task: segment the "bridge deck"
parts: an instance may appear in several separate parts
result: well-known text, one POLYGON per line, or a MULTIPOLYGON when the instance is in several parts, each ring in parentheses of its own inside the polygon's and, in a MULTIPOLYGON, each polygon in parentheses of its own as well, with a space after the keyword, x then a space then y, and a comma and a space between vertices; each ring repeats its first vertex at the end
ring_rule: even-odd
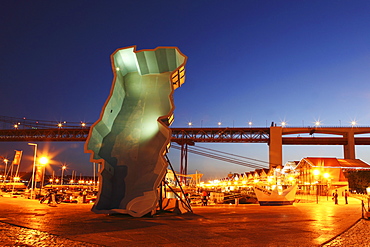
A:
MULTIPOLYGON (((180 144, 185 143, 205 142, 230 143, 269 143, 270 133, 270 128, 252 128, 171 128, 172 132, 172 142, 176 142, 180 144)), ((370 133, 370 128, 366 127, 348 128, 320 128, 282 128, 282 145, 347 145, 346 133, 351 130, 355 134, 363 134, 370 133), (300 134, 307 133, 311 134, 316 133, 338 135, 342 135, 335 137, 316 137, 313 135, 310 137, 284 137, 284 135, 300 134)), ((66 128, 38 129, 6 129, 0 130, 0 142, 38 142, 49 141, 62 142, 69 141, 76 142, 85 141, 89 133, 89 126, 82 128, 66 128)), ((370 137, 355 137, 355 145, 370 145, 370 137)))

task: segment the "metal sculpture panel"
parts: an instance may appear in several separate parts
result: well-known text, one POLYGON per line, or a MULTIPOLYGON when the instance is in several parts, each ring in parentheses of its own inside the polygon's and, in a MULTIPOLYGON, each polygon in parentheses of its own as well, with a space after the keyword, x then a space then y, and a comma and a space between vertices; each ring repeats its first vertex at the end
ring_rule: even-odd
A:
POLYGON ((155 208, 158 201, 157 189, 165 174, 167 166, 164 156, 170 143, 171 133, 169 126, 173 120, 173 91, 185 81, 185 73, 184 66, 187 58, 175 47, 161 47, 151 50, 136 51, 136 46, 116 50, 111 56, 114 78, 110 94, 103 108, 99 119, 92 127, 85 145, 85 151, 91 153, 91 161, 102 163, 98 198, 91 211, 97 213, 118 213, 129 214, 135 217, 140 217, 150 212, 155 208))

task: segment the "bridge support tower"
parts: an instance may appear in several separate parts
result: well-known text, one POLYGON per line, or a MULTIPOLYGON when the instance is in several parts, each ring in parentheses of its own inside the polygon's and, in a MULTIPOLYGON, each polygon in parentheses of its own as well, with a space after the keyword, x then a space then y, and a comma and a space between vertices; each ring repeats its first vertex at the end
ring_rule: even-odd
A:
POLYGON ((344 159, 355 159, 355 142, 354 133, 353 129, 352 129, 344 134, 343 133, 343 137, 347 139, 347 144, 343 146, 344 150, 344 159))
POLYGON ((278 126, 271 126, 270 128, 269 147, 269 168, 275 168, 280 166, 281 168, 282 164, 282 127, 278 126))

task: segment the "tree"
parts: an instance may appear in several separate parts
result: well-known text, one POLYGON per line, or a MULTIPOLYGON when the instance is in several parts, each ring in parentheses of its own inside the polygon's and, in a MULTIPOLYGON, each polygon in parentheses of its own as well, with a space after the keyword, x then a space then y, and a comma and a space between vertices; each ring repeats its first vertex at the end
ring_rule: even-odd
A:
POLYGON ((361 193, 366 194, 366 188, 369 187, 370 187, 370 171, 347 171, 344 173, 349 183, 349 187, 351 191, 356 191, 357 193, 361 193))

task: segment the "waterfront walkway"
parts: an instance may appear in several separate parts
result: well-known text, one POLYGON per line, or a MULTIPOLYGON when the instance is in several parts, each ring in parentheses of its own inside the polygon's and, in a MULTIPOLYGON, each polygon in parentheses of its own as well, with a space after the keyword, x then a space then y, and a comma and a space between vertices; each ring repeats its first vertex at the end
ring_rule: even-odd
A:
POLYGON ((356 246, 370 246, 370 222, 361 220, 361 202, 351 197, 347 206, 340 197, 339 205, 335 205, 332 201, 321 197, 318 204, 311 201, 296 203, 290 206, 260 206, 255 204, 243 205, 215 205, 203 207, 193 207, 194 214, 175 215, 166 213, 151 217, 134 218, 126 215, 114 216, 100 215, 90 212, 91 204, 59 204, 55 207, 51 207, 34 200, 19 198, 10 198, 0 197, 0 238, 1 246, 148 246, 291 246, 356 246))

